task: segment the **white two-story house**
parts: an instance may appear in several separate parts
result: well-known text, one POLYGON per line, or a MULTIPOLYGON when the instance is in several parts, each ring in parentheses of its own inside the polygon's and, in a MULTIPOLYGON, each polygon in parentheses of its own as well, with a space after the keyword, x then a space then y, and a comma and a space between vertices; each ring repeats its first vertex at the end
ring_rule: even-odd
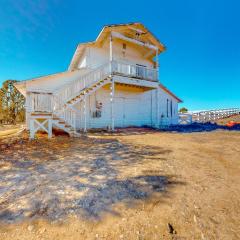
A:
POLYGON ((105 26, 99 34, 96 40, 92 42, 82 43, 78 45, 67 71, 19 82, 15 86, 26 98, 26 122, 32 139, 38 130, 46 130, 51 138, 53 128, 60 128, 72 135, 82 130, 86 132, 89 129, 102 128, 112 130, 119 128, 133 126, 147 126, 159 128, 164 125, 178 124, 178 103, 182 101, 159 82, 159 70, 158 55, 165 50, 164 46, 158 40, 142 23, 130 23, 128 24, 118 24, 105 26))

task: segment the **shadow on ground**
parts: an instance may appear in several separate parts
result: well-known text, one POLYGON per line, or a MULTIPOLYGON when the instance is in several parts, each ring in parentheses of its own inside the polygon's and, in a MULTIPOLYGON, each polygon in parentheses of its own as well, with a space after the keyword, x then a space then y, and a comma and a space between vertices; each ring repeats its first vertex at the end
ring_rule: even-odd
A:
POLYGON ((171 151, 167 149, 148 147, 142 147, 131 144, 123 144, 116 140, 112 139, 92 139, 88 138, 74 139, 66 137, 59 137, 49 141, 44 139, 20 144, 16 144, 4 151, 0 158, 0 221, 10 223, 28 219, 38 218, 42 218, 50 220, 60 220, 71 214, 87 218, 100 219, 103 213, 111 213, 115 215, 121 215, 114 208, 114 204, 118 203, 122 203, 129 207, 137 203, 148 199, 155 194, 163 201, 171 196, 171 188, 183 183, 175 180, 175 176, 166 176, 155 170, 171 151))
POLYGON ((225 126, 223 125, 219 125, 215 123, 208 122, 206 123, 194 123, 187 125, 182 125, 170 126, 162 131, 172 131, 185 133, 200 132, 208 132, 217 130, 221 129, 222 130, 236 131, 240 131, 240 125, 236 125, 232 127, 225 126))
POLYGON ((114 132, 109 132, 108 130, 102 129, 93 129, 88 131, 89 134, 93 136, 119 136, 136 135, 143 135, 147 134, 157 133, 156 128, 145 126, 143 127, 129 127, 119 128, 115 128, 114 132))

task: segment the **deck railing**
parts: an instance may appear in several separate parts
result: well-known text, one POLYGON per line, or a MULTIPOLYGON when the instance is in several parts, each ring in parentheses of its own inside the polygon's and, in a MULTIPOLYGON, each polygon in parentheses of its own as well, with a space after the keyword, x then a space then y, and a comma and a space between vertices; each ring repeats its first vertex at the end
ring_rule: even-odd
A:
POLYGON ((28 92, 27 105, 27 106, 31 113, 32 112, 43 112, 52 113, 53 107, 53 95, 52 93, 38 92, 28 92))
POLYGON ((158 73, 157 69, 152 68, 148 68, 144 66, 133 64, 126 63, 122 62, 114 61, 112 63, 112 70, 113 74, 115 74, 132 77, 135 78, 148 80, 153 81, 158 81, 158 73))
POLYGON ((53 111, 57 111, 62 109, 66 103, 72 99, 77 96, 85 89, 105 78, 110 74, 110 65, 111 64, 107 63, 92 71, 79 77, 78 79, 65 85, 58 90, 54 93, 54 107, 53 111))

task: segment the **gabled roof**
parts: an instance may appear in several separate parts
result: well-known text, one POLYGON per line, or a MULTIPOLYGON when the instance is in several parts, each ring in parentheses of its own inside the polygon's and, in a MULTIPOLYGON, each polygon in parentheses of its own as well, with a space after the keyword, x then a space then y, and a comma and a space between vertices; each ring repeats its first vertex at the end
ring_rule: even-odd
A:
POLYGON ((174 98, 179 102, 177 103, 181 103, 184 102, 173 93, 162 84, 159 84, 160 88, 174 98))
POLYGON ((119 24, 112 24, 104 26, 101 31, 97 37, 95 41, 83 43, 78 44, 78 45, 75 52, 70 64, 68 70, 72 70, 76 69, 80 59, 86 48, 86 47, 90 46, 94 46, 101 45, 104 40, 109 36, 110 32, 115 31, 124 33, 124 35, 129 36, 127 37, 133 38, 137 35, 135 34, 138 33, 138 40, 147 43, 149 43, 157 47, 159 53, 163 52, 165 50, 165 46, 145 27, 142 23, 134 22, 133 23, 119 24))

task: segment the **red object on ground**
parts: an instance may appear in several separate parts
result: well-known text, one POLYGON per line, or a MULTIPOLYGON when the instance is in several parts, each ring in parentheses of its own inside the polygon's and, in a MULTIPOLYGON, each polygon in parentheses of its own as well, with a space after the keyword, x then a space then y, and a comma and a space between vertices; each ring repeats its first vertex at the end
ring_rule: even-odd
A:
POLYGON ((240 124, 240 122, 237 122, 231 121, 227 123, 226 126, 228 127, 232 127, 236 125, 240 124))

